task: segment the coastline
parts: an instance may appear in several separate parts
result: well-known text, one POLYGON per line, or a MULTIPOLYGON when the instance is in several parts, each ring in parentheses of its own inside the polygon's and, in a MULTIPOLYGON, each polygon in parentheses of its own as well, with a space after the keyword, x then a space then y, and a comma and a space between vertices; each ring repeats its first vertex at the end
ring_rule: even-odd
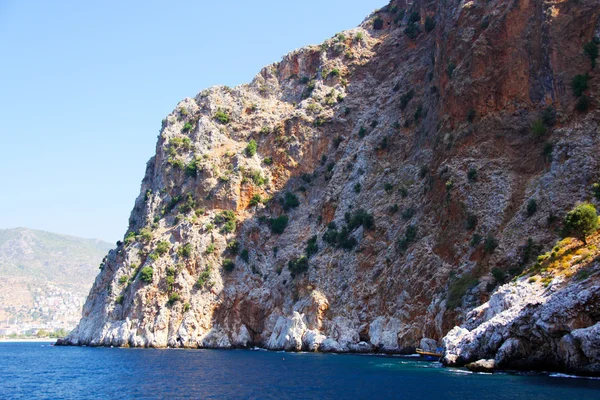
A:
MULTIPOLYGON (((163 347, 121 346, 93 345, 80 344, 76 345, 67 343, 61 340, 57 340, 55 344, 58 347, 93 347, 114 348, 137 349, 150 349, 173 350, 183 349, 190 350, 207 350, 230 351, 235 350, 258 351, 281 353, 333 354, 342 355, 354 355, 384 357, 393 357, 413 359, 420 359, 419 355, 415 353, 387 352, 370 352, 348 351, 344 352, 324 351, 297 351, 275 350, 257 346, 241 347, 177 347, 167 346, 163 347)), ((436 363, 440 363, 443 368, 458 370, 468 373, 499 374, 541 374, 559 378, 600 379, 600 375, 582 373, 575 370, 553 369, 544 368, 534 369, 494 368, 487 371, 471 370, 465 365, 448 365, 441 361, 428 361, 423 359, 422 362, 436 363)))
POLYGON ((33 338, 29 339, 25 338, 17 338, 13 339, 9 338, 0 338, 0 343, 10 343, 25 342, 29 342, 50 343, 54 343, 58 340, 57 339, 51 338, 46 339, 44 338, 33 338))

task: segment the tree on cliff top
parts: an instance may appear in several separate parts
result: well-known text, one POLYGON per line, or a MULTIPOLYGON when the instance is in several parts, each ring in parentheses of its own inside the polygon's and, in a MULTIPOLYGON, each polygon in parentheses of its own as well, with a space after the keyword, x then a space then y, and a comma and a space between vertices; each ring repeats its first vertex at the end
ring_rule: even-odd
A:
POLYGON ((587 236, 588 236, 598 230, 599 226, 597 213, 595 207, 589 203, 584 203, 579 205, 567 214, 564 224, 563 233, 564 237, 574 237, 582 241, 587 246, 587 236))

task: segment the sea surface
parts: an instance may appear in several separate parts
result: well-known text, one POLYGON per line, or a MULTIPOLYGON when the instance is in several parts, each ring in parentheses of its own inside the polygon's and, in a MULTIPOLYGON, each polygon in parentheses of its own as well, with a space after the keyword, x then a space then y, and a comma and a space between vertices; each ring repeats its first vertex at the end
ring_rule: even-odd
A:
POLYGON ((209 399, 493 399, 600 399, 600 380, 568 377, 557 374, 476 374, 460 369, 442 368, 440 364, 405 357, 293 353, 240 350, 174 350, 68 347, 55 347, 48 343, 0 343, 0 399, 175 399, 186 398, 209 399))

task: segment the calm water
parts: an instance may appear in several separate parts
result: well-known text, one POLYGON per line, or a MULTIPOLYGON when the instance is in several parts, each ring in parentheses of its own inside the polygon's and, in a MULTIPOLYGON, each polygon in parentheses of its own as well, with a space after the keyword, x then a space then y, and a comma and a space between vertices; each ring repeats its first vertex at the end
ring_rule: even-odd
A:
POLYGON ((351 355, 297 354, 256 351, 176 350, 86 348, 55 347, 41 343, 0 343, 0 399, 36 398, 59 399, 193 398, 232 399, 376 399, 381 398, 416 399, 600 399, 600 380, 562 378, 545 375, 473 374, 460 370, 441 368, 438 364, 397 357, 384 357, 351 355))

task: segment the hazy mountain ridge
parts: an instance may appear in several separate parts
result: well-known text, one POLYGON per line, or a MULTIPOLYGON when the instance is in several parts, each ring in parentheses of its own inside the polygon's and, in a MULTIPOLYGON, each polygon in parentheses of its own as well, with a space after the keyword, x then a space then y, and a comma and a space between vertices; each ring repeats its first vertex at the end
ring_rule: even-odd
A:
POLYGON ((0 229, 0 305, 0 322, 18 322, 20 327, 27 323, 47 324, 54 319, 69 321, 70 327, 79 317, 81 304, 90 289, 98 270, 98 266, 106 254, 113 246, 99 239, 89 239, 24 228, 0 229))

